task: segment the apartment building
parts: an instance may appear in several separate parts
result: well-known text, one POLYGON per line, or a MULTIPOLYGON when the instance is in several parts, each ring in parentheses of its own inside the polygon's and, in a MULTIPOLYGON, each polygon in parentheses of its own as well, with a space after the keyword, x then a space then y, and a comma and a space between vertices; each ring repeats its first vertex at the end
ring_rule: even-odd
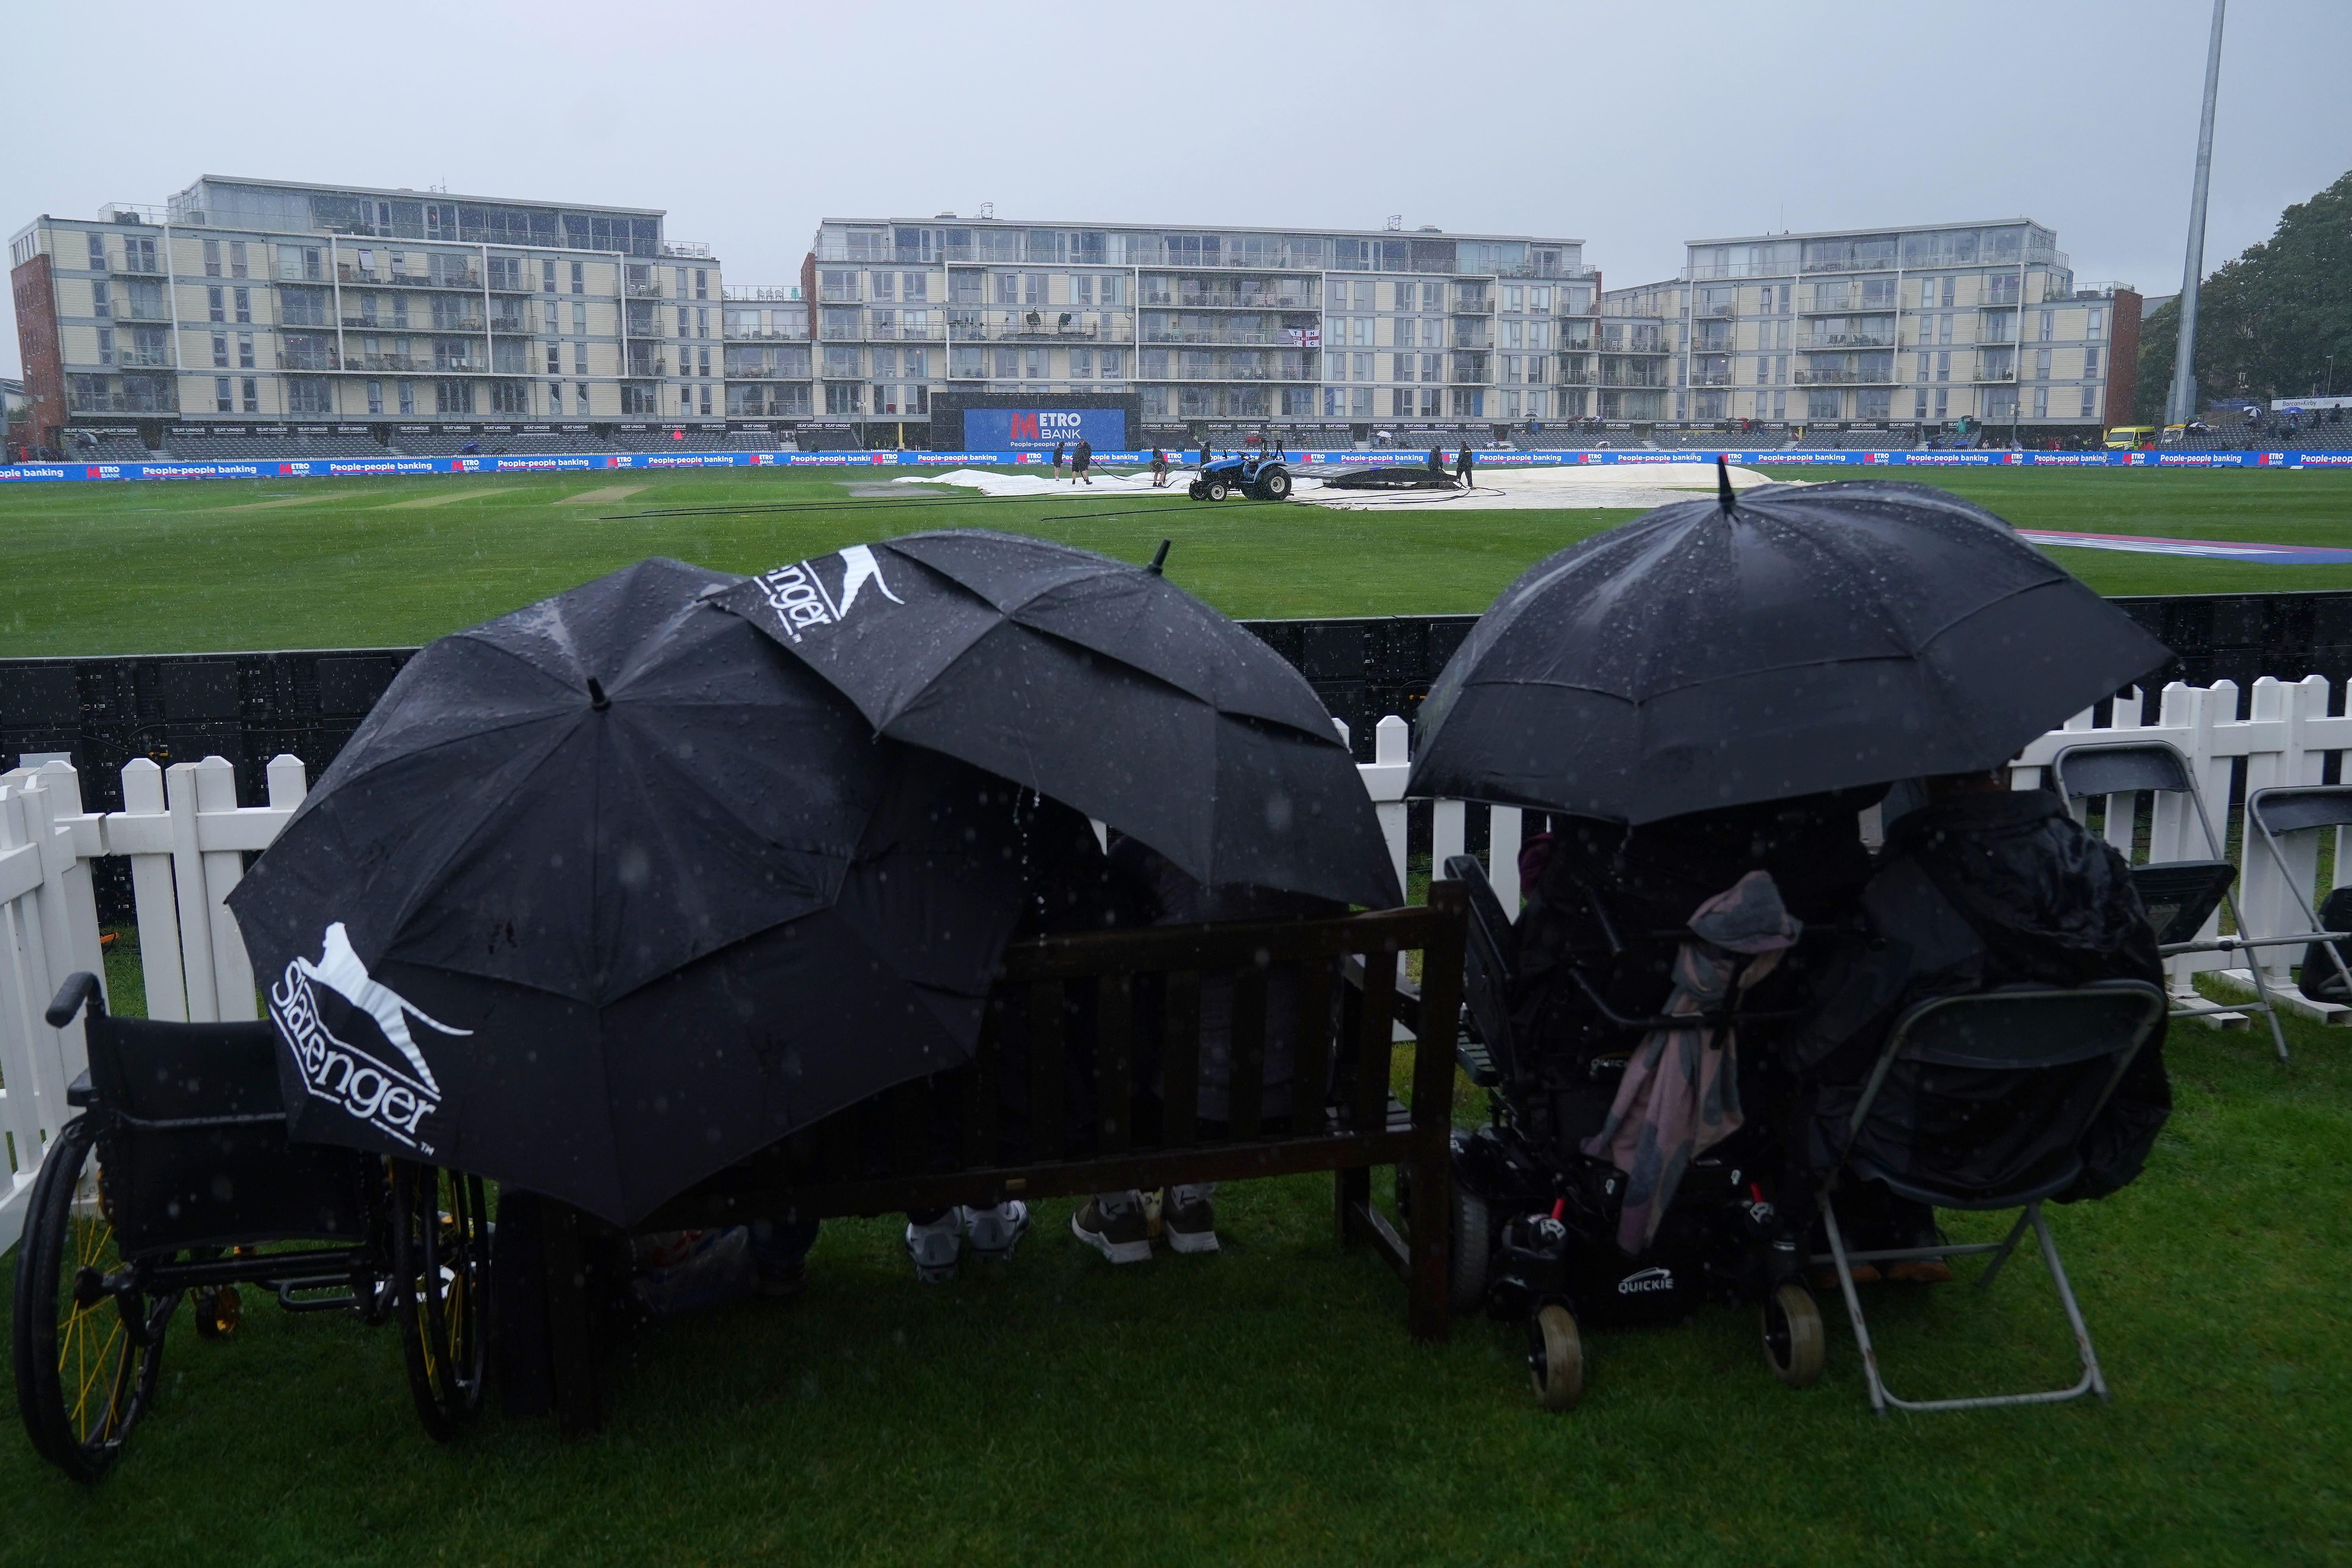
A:
POLYGON ((1597 306, 1600 275, 1583 265, 1580 240, 1419 231, 1204 229, 1021 222, 942 214, 929 219, 824 219, 803 269, 812 334, 802 340, 779 328, 777 310, 730 305, 727 365, 729 407, 751 414, 805 407, 817 418, 902 427, 915 440, 936 394, 1135 394, 1146 422, 1383 425, 1538 422, 1564 416, 1558 382, 1560 348, 1597 306))
POLYGON ((2063 436, 2129 421, 2142 300, 2127 284, 2078 285, 2053 230, 2023 220, 1690 241, 1679 278, 1607 292, 1601 311, 1601 345, 1591 362, 1563 366, 1570 385, 1590 374, 1600 417, 1706 423, 1744 418, 1773 425, 1955 425, 1961 420, 2063 436))
POLYGON ((202 428, 296 427, 364 435, 478 421, 562 426, 725 415, 721 270, 707 247, 667 240, 661 210, 549 203, 204 175, 159 208, 114 204, 91 219, 39 217, 10 240, 11 279, 26 384, 43 441, 67 424, 202 428))

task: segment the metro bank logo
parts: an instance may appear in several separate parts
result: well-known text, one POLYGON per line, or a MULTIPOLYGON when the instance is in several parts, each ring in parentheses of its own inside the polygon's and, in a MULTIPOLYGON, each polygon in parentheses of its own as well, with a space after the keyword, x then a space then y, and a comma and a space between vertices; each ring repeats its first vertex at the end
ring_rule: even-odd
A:
POLYGON ((1055 439, 1076 440, 1085 422, 1081 414, 1066 411, 1013 412, 1009 419, 1010 438, 1014 441, 1055 439))

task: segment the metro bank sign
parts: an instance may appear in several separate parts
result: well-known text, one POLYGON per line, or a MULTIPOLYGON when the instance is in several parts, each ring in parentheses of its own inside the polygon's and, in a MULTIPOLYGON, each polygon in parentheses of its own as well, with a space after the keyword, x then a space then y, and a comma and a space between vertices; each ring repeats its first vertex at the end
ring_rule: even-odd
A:
POLYGON ((1082 438, 1102 452, 1125 449, 1128 442, 1124 410, 1090 408, 1087 409, 967 409, 964 413, 963 447, 974 450, 1036 450, 1060 445, 1074 447, 1082 438))

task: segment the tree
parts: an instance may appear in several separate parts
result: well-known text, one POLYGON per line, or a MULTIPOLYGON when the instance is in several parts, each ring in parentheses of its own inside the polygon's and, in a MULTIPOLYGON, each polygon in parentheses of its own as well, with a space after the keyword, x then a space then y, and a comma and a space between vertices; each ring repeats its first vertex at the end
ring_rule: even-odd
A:
MULTIPOLYGON (((2337 391, 2352 395, 2352 172, 2311 199, 2285 209, 2270 241, 2254 246, 2214 272, 2202 285, 2194 368, 2200 399, 2242 396, 2256 400, 2311 395, 2324 387, 2331 354, 2337 362, 2337 391)), ((2179 330, 2178 299, 2149 315, 2142 329, 2136 411, 2144 423, 2159 421, 2171 379, 2179 330)))

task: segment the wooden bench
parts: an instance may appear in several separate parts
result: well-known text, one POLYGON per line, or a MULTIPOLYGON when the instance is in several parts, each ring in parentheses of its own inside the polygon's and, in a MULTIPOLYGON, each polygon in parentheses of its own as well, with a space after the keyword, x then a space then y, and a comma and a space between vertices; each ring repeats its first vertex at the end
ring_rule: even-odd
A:
MULTIPOLYGON (((1461 883, 1439 881, 1425 905, 1315 921, 1203 926, 1045 938, 1009 946, 972 1062, 848 1110, 698 1184, 645 1219, 637 1232, 846 1216, 1332 1171, 1339 1244, 1369 1244, 1405 1278, 1411 1332, 1435 1341, 1448 1333, 1449 1132, 1466 904, 1461 883), (1234 992, 1228 1118, 1213 1125, 1197 1116, 1202 977, 1231 975, 1234 992), (1295 975, 1294 1115, 1265 1115, 1267 981, 1284 968, 1295 975), (1391 1094, 1391 1043, 1424 1013, 1439 1022, 1437 1048, 1415 1052, 1409 1105, 1391 1094), (1402 1231, 1372 1201, 1370 1171, 1381 1164, 1409 1172, 1412 1215, 1402 1231), (1027 1072, 1026 1152, 1006 1159, 1002 1076, 1027 1072), (1421 952, 1423 989, 1400 984, 1400 954, 1421 952), (1072 1089, 1098 1108, 1093 1128, 1072 1128, 1072 1089), (1157 1015, 1158 1040, 1137 1038, 1157 1015)), ((553 1410, 567 1433, 594 1429, 600 1421, 599 1358, 585 1259, 604 1226, 572 1209, 547 1205, 541 1246, 553 1410)))

